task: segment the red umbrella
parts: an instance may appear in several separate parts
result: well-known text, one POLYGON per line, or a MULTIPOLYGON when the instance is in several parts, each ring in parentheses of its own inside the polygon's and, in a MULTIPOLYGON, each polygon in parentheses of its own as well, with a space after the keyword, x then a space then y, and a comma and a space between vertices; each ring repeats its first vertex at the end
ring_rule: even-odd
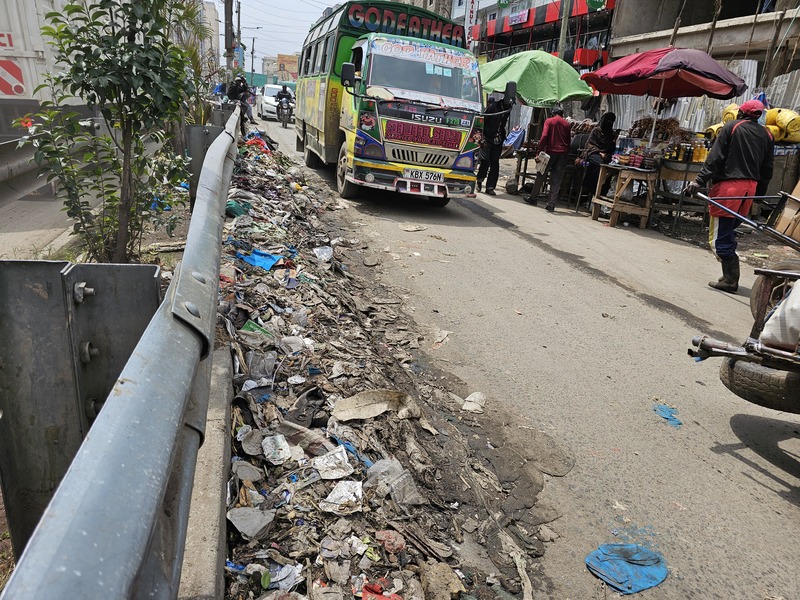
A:
POLYGON ((581 77, 599 92, 615 94, 648 95, 660 98, 694 97, 705 95, 719 99, 727 99, 743 94, 747 87, 743 79, 726 69, 706 53, 699 50, 668 47, 630 55, 609 64, 596 71, 585 74, 581 77))

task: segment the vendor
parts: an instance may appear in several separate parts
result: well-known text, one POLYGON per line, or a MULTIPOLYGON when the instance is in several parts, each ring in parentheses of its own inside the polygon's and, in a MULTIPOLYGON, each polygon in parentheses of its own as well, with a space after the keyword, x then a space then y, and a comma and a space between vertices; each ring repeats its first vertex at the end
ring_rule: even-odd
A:
MULTIPOLYGON (((769 131, 758 123, 765 107, 759 100, 751 100, 742 104, 735 120, 730 121, 723 126, 696 179, 685 188, 684 193, 690 195, 712 183, 708 196, 720 204, 742 216, 749 214, 753 196, 764 196, 773 174, 774 150, 774 141, 769 131)), ((721 263, 723 275, 716 281, 709 282, 709 286, 728 293, 737 293, 740 270, 735 229, 740 224, 740 220, 714 205, 709 205, 709 243, 713 253, 721 263)))
MULTIPOLYGON (((586 167, 586 174, 584 180, 584 189, 594 194, 597 185, 601 166, 610 162, 616 148, 617 134, 613 128, 617 116, 611 112, 607 112, 601 117, 597 126, 592 130, 583 155, 584 160, 588 163, 586 167)), ((608 191, 608 181, 605 181, 600 195, 605 195, 608 191)))

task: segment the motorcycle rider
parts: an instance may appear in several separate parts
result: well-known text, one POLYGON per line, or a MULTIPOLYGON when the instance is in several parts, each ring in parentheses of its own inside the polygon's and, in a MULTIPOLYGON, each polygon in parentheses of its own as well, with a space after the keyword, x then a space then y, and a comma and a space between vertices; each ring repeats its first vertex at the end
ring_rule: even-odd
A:
MULTIPOLYGON (((759 100, 750 100, 740 106, 736 120, 730 121, 721 129, 715 142, 694 182, 690 183, 684 190, 685 195, 692 195, 710 182, 712 186, 708 195, 719 203, 743 216, 748 215, 753 202, 752 196, 764 196, 773 174, 773 149, 774 141, 771 134, 757 122, 765 108, 759 100)), ((740 271, 735 229, 740 224, 739 220, 717 207, 709 205, 709 243, 713 253, 721 263, 723 275, 718 281, 709 282, 709 286, 728 293, 735 293, 738 289, 740 271)))
POLYGON ((291 102, 293 101, 293 97, 286 84, 283 84, 281 90, 277 92, 275 97, 277 101, 277 105, 280 107, 283 98, 287 99, 289 103, 290 115, 291 117, 291 102))
POLYGON ((246 135, 246 124, 248 117, 248 109, 250 112, 250 123, 256 123, 252 118, 251 108, 247 100, 249 93, 249 89, 244 76, 239 74, 229 86, 227 90, 227 95, 230 100, 238 101, 241 107, 240 128, 242 136, 246 135))

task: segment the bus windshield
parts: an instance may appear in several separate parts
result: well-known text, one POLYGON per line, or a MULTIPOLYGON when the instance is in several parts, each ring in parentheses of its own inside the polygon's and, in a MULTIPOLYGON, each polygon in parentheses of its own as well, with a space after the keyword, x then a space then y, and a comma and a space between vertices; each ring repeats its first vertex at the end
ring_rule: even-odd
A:
POLYGON ((436 105, 460 108, 481 112, 481 104, 477 60, 470 54, 455 48, 445 48, 424 43, 405 40, 376 39, 372 42, 370 66, 367 81, 367 93, 380 98, 417 100, 436 105))

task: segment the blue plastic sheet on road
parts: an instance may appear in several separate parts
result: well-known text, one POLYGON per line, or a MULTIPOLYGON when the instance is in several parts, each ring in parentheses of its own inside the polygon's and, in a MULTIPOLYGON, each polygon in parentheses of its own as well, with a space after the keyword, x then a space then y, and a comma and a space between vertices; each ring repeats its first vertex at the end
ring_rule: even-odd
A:
POLYGON ((588 570, 604 581, 611 587, 625 595, 636 593, 658 585, 666 579, 668 572, 665 559, 657 552, 636 544, 604 544, 587 556, 585 560, 588 570))
POLYGON ((654 403, 653 409, 655 413, 667 421, 669 425, 676 428, 680 428, 683 422, 675 416, 678 410, 662 403, 654 403))
POLYGON ((269 271, 277 262, 283 258, 283 256, 270 254, 253 248, 251 254, 247 255, 237 252, 236 256, 251 265, 263 268, 264 270, 269 271))

